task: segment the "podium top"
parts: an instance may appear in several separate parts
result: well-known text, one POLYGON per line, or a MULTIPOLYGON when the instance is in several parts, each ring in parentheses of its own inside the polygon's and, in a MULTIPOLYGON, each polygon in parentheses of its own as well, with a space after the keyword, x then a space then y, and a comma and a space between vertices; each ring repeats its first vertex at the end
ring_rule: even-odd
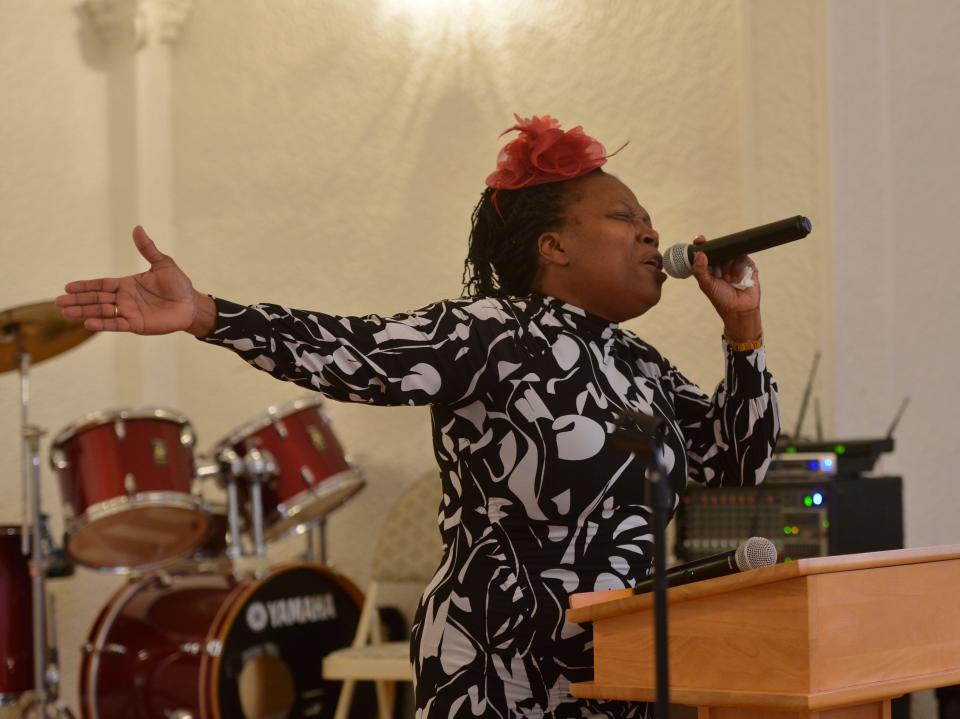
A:
MULTIPOLYGON (((756 586, 789 580, 804 576, 960 559, 960 545, 942 545, 931 547, 809 558, 675 587, 668 589, 668 602, 677 603, 732 592, 756 586)), ((653 593, 634 595, 631 590, 613 590, 606 592, 586 593, 571 595, 571 608, 566 613, 567 620, 574 623, 592 622, 648 609, 653 603, 653 593)))

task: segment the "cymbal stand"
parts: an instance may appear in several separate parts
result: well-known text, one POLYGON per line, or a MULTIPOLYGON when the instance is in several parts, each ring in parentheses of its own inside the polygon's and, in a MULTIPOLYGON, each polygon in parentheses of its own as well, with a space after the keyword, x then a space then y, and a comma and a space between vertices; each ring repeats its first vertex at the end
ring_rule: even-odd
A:
POLYGON ((35 427, 26 424, 23 435, 28 454, 32 518, 30 545, 30 569, 32 584, 33 642, 34 664, 34 684, 35 700, 45 708, 48 701, 47 670, 45 571, 45 563, 42 554, 39 514, 40 494, 40 463, 39 440, 43 432, 35 427))
MULTIPOLYGON (((31 365, 31 354, 24 349, 18 326, 3 328, 13 336, 18 345, 19 371, 20 380, 22 455, 22 503, 23 511, 22 551, 29 559, 31 577, 34 687, 33 697, 25 712, 29 714, 39 709, 41 716, 47 716, 51 700, 56 698, 56 691, 50 680, 55 677, 48 676, 49 658, 47 638, 47 627, 46 562, 43 556, 41 514, 40 439, 45 432, 29 423, 29 403, 30 395, 29 372, 31 365)), ((70 711, 57 700, 53 711, 57 716, 70 711)))
POLYGON ((47 616, 49 620, 47 624, 48 630, 46 639, 49 650, 49 663, 47 671, 48 692, 46 705, 44 709, 46 717, 62 717, 66 719, 74 719, 73 713, 65 704, 59 694, 60 677, 59 658, 59 648, 57 640, 55 595, 51 594, 49 598, 47 616))

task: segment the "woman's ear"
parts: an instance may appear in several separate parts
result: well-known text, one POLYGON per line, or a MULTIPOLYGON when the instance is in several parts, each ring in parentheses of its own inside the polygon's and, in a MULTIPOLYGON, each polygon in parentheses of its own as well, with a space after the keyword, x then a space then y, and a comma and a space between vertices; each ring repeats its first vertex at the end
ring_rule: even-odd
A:
POLYGON ((569 264, 570 260, 565 249, 563 239, 556 231, 550 231, 540 235, 537 241, 538 245, 538 253, 544 263, 565 266, 569 264))

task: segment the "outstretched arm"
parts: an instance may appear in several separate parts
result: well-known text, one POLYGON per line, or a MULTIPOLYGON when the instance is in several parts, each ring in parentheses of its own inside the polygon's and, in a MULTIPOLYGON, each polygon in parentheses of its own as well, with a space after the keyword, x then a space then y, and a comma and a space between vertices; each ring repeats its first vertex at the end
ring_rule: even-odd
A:
POLYGON ((150 263, 150 269, 137 275, 70 282, 56 301, 67 318, 81 320, 92 331, 121 331, 147 335, 186 331, 206 341, 229 348, 257 368, 339 400, 377 404, 426 404, 463 402, 477 390, 485 373, 505 356, 513 358, 513 342, 520 331, 516 318, 496 300, 466 300, 442 302, 414 312, 391 316, 343 317, 265 303, 249 307, 210 297, 195 290, 190 280, 170 256, 161 253, 140 226, 132 234, 139 253, 150 263))

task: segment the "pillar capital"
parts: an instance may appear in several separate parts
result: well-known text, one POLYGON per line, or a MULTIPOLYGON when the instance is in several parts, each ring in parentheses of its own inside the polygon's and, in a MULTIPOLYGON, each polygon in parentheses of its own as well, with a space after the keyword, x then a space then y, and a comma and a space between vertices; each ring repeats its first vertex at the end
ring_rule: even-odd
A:
POLYGON ((132 38, 135 48, 140 49, 147 46, 161 44, 174 44, 178 38, 192 5, 192 0, 83 0, 82 5, 86 10, 102 40, 108 45, 132 38))

